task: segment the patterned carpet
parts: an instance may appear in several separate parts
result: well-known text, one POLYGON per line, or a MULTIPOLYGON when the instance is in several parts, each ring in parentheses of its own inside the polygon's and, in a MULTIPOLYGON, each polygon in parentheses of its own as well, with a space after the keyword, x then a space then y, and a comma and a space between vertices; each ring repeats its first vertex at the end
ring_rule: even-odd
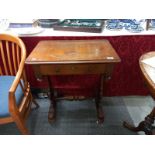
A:
MULTIPOLYGON (((57 116, 56 121, 51 124, 48 123, 48 119, 47 119, 49 104, 50 103, 48 99, 37 99, 38 104, 39 102, 40 108, 34 111, 32 111, 27 122, 27 126, 29 130, 32 135, 129 135, 136 134, 126 129, 122 126, 122 122, 125 120, 130 122, 133 123, 133 122, 121 97, 106 97, 102 99, 103 110, 104 108, 105 119, 104 123, 102 125, 98 125, 96 122, 96 113, 94 100, 74 101, 66 101, 68 100, 59 101, 57 105, 57 116)), ((15 124, 11 122, 11 124, 4 125, 0 125, 0 134, 3 135, 15 135, 20 134, 15 124)))

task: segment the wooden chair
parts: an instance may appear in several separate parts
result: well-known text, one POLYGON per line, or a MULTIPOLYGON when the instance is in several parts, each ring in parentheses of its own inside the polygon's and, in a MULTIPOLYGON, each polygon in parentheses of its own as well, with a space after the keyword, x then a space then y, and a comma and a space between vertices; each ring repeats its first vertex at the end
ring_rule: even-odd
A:
POLYGON ((12 122, 15 122, 18 128, 22 134, 29 134, 29 132, 27 128, 26 127, 26 119, 31 109, 31 103, 33 102, 38 108, 38 105, 33 99, 32 95, 30 91, 30 86, 26 79, 25 73, 24 70, 24 65, 26 57, 26 51, 25 46, 21 39, 15 36, 8 34, 0 34, 0 124, 4 124, 12 122))

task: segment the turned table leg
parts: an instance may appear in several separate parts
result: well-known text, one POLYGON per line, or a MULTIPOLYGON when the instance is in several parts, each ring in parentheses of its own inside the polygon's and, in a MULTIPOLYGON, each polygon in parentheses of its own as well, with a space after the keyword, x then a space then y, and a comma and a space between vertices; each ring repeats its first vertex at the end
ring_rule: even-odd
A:
POLYGON ((150 114, 146 116, 144 121, 140 122, 138 126, 136 127, 135 127, 124 121, 123 124, 123 126, 127 128, 132 131, 136 132, 140 131, 144 131, 145 133, 145 134, 149 135, 153 135, 155 134, 155 130, 153 129, 155 129, 153 125, 152 124, 154 123, 155 115, 155 107, 154 107, 150 114))
POLYGON ((56 99, 54 93, 54 89, 50 76, 48 76, 48 82, 50 93, 50 105, 48 115, 48 120, 50 123, 55 120, 56 116, 56 99))
POLYGON ((103 89, 103 83, 104 77, 105 76, 101 75, 100 83, 99 84, 95 99, 96 108, 97 112, 97 119, 98 117, 97 123, 101 124, 102 123, 104 122, 104 115, 102 107, 100 101, 102 99, 103 89))

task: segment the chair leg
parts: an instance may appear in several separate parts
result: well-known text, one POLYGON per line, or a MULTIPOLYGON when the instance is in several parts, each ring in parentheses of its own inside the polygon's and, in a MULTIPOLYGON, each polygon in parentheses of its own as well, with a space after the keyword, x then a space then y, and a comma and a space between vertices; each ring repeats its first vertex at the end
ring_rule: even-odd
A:
POLYGON ((24 122, 23 124, 23 121, 18 117, 16 117, 15 122, 18 128, 23 135, 28 135, 29 133, 28 129, 26 127, 24 122))

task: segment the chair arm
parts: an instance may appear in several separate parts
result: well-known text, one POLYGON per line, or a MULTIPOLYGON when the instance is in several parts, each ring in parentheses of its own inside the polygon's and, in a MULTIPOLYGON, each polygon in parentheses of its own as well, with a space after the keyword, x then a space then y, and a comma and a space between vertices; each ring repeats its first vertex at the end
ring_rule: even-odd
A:
MULTIPOLYGON (((14 94, 15 93, 19 83, 20 83, 20 82, 22 75, 22 71, 18 71, 12 84, 9 90, 9 94, 14 94)), ((23 69, 22 68, 22 70, 23 70, 23 69)))
POLYGON ((24 44, 19 38, 20 46, 21 44, 20 48, 21 46, 22 56, 21 61, 19 66, 18 71, 12 84, 9 90, 9 109, 13 109, 15 106, 17 109, 16 103, 15 105, 16 101, 15 96, 15 92, 19 83, 21 79, 21 77, 23 73, 24 67, 26 56, 26 49, 24 44))
POLYGON ((21 77, 23 73, 25 63, 26 57, 26 51, 25 46, 21 40, 20 39, 21 43, 20 42, 21 46, 21 50, 22 52, 23 50, 22 55, 21 61, 19 66, 18 71, 12 84, 9 90, 9 95, 11 93, 15 93, 15 92, 20 81, 21 77))
POLYGON ((18 108, 16 104, 16 98, 15 93, 18 86, 19 85, 22 74, 22 71, 19 70, 16 75, 14 80, 9 90, 9 97, 8 95, 9 99, 8 97, 9 104, 9 108, 10 110, 15 112, 15 114, 18 110, 17 111, 18 108))

